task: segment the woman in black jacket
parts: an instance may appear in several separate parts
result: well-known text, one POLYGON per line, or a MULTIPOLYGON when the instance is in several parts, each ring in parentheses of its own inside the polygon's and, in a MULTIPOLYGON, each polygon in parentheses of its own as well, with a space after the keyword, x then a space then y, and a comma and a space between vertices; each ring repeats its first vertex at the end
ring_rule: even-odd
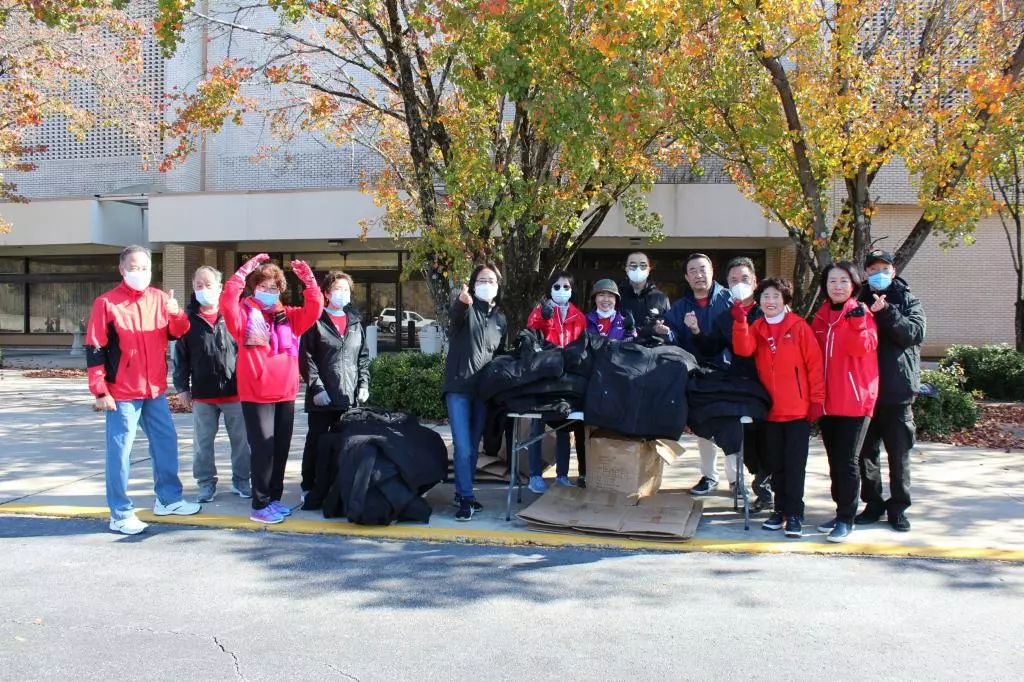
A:
POLYGON ((498 308, 500 275, 494 266, 478 265, 473 269, 468 286, 464 284, 452 304, 448 334, 449 342, 443 390, 449 417, 454 449, 455 502, 459 507, 455 518, 459 521, 469 521, 475 511, 481 508, 473 493, 473 479, 487 412, 484 401, 477 395, 476 386, 477 373, 496 355, 504 352, 507 335, 506 319, 498 308))
POLYGON ((319 439, 344 412, 359 403, 365 403, 369 396, 369 356, 364 325, 358 312, 350 307, 353 279, 342 271, 329 271, 320 285, 325 298, 325 308, 319 319, 302 337, 299 359, 300 371, 306 383, 305 409, 308 414, 308 430, 303 453, 301 477, 302 496, 315 488, 315 481, 319 439))

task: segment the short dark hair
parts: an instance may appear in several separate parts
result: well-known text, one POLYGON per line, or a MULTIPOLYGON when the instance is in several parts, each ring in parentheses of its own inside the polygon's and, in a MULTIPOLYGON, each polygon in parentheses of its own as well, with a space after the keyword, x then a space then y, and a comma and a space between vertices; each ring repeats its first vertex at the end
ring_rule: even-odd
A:
POLYGON ((246 277, 246 286, 249 291, 254 292, 257 286, 266 279, 273 279, 280 292, 283 294, 286 290, 287 284, 285 276, 280 267, 270 262, 264 262, 246 277))
POLYGON ((788 305, 792 302, 793 296, 793 289, 791 283, 784 279, 779 277, 770 277, 760 281, 754 292, 755 301, 759 303, 762 295, 767 288, 773 288, 779 291, 782 295, 784 304, 788 305))
POLYGON ((121 252, 119 258, 119 265, 123 267, 128 257, 134 253, 143 253, 146 257, 152 261, 152 253, 150 249, 139 245, 131 245, 124 248, 121 252))
POLYGON ((827 299, 827 283, 830 272, 834 269, 840 269, 847 273, 853 285, 853 290, 850 298, 857 298, 862 287, 863 279, 860 274, 859 267, 848 261, 840 261, 829 264, 822 272, 820 278, 820 290, 822 295, 827 299))
POLYGON ((735 257, 729 260, 725 269, 726 275, 734 268, 739 267, 745 267, 749 268, 752 274, 756 275, 756 269, 753 261, 748 257, 739 256, 741 257, 735 257))
POLYGON ((700 252, 694 252, 689 254, 686 258, 684 262, 684 270, 691 261, 699 259, 706 259, 713 267, 713 262, 709 255, 700 252))
POLYGON ((498 283, 498 291, 494 300, 495 305, 499 304, 503 288, 502 283, 503 282, 501 273, 493 263, 488 262, 475 265, 469 278, 468 289, 470 296, 475 297, 475 287, 476 279, 485 268, 494 272, 498 283))
POLYGON ((325 299, 328 300, 330 296, 330 291, 334 283, 340 280, 347 280, 350 290, 354 289, 354 281, 352 277, 343 271, 337 270, 330 270, 323 278, 321 284, 321 291, 325 299))
POLYGON ((549 293, 554 284, 560 279, 564 278, 568 280, 571 288, 571 301, 573 296, 575 298, 576 288, 574 277, 567 271, 563 270, 559 270, 552 274, 548 281, 548 289, 549 293))
POLYGON ((637 250, 635 251, 630 251, 627 255, 626 259, 626 263, 628 264, 630 256, 635 255, 642 255, 646 260, 649 266, 651 261, 649 256, 646 252, 637 250))

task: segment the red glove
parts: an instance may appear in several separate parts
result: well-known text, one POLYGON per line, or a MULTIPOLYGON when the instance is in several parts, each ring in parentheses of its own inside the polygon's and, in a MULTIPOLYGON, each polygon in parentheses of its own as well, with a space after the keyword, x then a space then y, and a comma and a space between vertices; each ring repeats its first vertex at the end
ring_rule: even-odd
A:
POLYGON ((240 267, 235 273, 239 275, 244 279, 245 278, 259 267, 265 261, 269 260, 269 255, 265 253, 260 253, 249 260, 240 267))
POLYGON ((733 320, 737 322, 746 322, 747 316, 747 312, 740 301, 735 301, 730 310, 733 320))
POLYGON ((317 284, 315 278, 314 273, 306 262, 298 260, 293 260, 291 263, 292 270, 303 284, 306 288, 317 288, 317 284))
POLYGON ((820 403, 815 403, 810 406, 807 419, 811 424, 819 420, 825 414, 824 405, 820 403))

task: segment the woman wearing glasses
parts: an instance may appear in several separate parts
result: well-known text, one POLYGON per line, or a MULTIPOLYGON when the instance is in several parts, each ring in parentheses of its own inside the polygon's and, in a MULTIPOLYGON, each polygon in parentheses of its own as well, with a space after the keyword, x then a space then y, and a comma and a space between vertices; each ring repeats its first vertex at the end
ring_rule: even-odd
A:
POLYGON ((283 306, 279 299, 286 288, 286 280, 280 267, 267 262, 268 254, 259 254, 244 264, 224 285, 220 300, 220 307, 229 331, 239 345, 236 372, 238 388, 251 454, 252 521, 263 523, 279 523, 292 511, 281 503, 284 475, 291 441, 299 374, 298 361, 300 336, 316 322, 323 309, 323 298, 312 271, 304 261, 292 261, 292 269, 304 286, 302 307, 283 306))
MULTIPOLYGON (((527 323, 527 328, 542 332, 546 341, 560 347, 564 347, 573 342, 586 330, 587 322, 583 313, 571 302, 574 286, 573 278, 568 272, 560 271, 553 274, 549 281, 549 298, 545 298, 530 314, 527 323)), ((568 476, 570 452, 569 433, 563 429, 556 433, 556 484, 572 486, 568 476)), ((540 441, 531 446, 529 451, 530 467, 529 490, 539 494, 549 489, 542 476, 543 470, 540 441)), ((573 429, 576 436, 578 458, 580 465, 581 483, 585 486, 585 459, 581 454, 583 439, 583 428, 573 429)), ((534 421, 532 432, 533 437, 541 435, 544 429, 543 421, 534 421)))
POLYGON ((498 308, 500 275, 494 266, 477 265, 472 272, 468 286, 463 284, 450 309, 449 343, 443 388, 453 442, 453 462, 455 485, 456 520, 466 522, 481 508, 474 495, 473 480, 487 413, 485 402, 476 395, 476 379, 478 374, 495 355, 504 352, 507 334, 507 321, 498 308))

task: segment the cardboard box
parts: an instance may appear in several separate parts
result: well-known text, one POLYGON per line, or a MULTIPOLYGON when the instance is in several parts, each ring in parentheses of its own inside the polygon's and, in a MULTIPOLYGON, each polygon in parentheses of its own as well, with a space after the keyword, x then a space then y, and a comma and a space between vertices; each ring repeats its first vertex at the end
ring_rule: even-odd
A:
POLYGON ((684 493, 662 493, 640 499, 639 503, 631 496, 618 492, 555 486, 517 515, 533 528, 539 530, 564 533, 568 530, 589 534, 675 542, 685 541, 694 536, 702 515, 703 501, 684 493))
POLYGON ((660 491, 664 463, 672 464, 681 453, 681 447, 676 441, 660 440, 642 440, 626 437, 607 430, 588 430, 586 451, 587 465, 587 489, 622 493, 635 501, 652 495, 660 491))

